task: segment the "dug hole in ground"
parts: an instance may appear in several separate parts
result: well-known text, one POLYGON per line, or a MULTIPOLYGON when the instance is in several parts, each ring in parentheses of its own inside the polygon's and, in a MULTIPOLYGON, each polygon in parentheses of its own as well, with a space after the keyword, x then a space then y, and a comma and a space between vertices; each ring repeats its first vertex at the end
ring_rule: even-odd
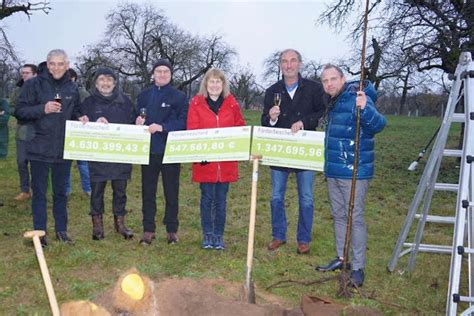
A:
POLYGON ((307 295, 303 296, 299 307, 291 307, 281 298, 256 288, 256 298, 257 304, 250 304, 241 298, 242 292, 242 284, 221 279, 203 279, 197 280, 186 278, 181 279, 169 278, 155 282, 142 275, 135 269, 130 269, 120 277, 115 286, 98 297, 94 302, 78 301, 67 302, 61 305, 61 315, 65 316, 74 315, 94 315, 98 316, 113 315, 174 315, 178 316, 197 315, 222 315, 231 316, 244 315, 249 316, 272 315, 283 315, 287 316, 306 315, 324 316, 339 315, 383 315, 379 312, 368 308, 341 304, 307 295))

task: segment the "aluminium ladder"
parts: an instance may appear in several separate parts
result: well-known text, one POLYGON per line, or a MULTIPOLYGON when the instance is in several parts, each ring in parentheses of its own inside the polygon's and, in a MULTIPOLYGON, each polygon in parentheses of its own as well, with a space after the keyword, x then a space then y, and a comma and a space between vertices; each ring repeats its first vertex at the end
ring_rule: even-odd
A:
POLYGON ((459 187, 457 199, 453 243, 451 254, 451 264, 447 299, 446 314, 452 316, 456 315, 459 302, 468 302, 468 308, 460 314, 463 315, 474 315, 474 256, 473 242, 474 232, 473 228, 474 220, 472 212, 474 209, 474 108, 474 66, 471 59, 469 65, 465 71, 460 74, 464 87, 465 123, 463 146, 463 150, 461 162, 459 181, 459 187), (461 280, 461 270, 463 258, 467 257, 467 263, 468 269, 467 273, 469 296, 461 296, 459 292, 461 280))
MULTIPOLYGON (((474 141, 473 123, 469 124, 474 118, 474 109, 473 100, 474 88, 472 76, 474 72, 474 65, 470 53, 461 53, 460 60, 454 75, 454 82, 450 92, 445 114, 436 139, 406 217, 405 222, 388 265, 388 270, 393 272, 399 258, 410 253, 410 257, 408 261, 408 271, 413 272, 418 252, 445 253, 452 253, 447 310, 448 314, 455 315, 458 301, 474 302, 470 297, 463 297, 458 294, 460 278, 462 255, 468 254, 470 263, 471 240, 473 236, 472 225, 468 226, 468 247, 464 249, 464 229, 466 218, 466 211, 470 209, 471 205, 465 205, 472 202, 465 195, 472 190, 473 179, 470 175, 470 164, 474 155, 471 145, 474 141), (425 222, 448 224, 455 224, 452 245, 421 244, 425 222), (435 190, 457 192, 457 203, 455 216, 442 216, 428 215, 433 195, 435 190), (442 158, 447 157, 462 157, 458 184, 444 183, 436 183, 442 158), (464 133, 464 146, 463 150, 445 149, 450 127, 452 122, 466 122, 464 133), (405 242, 415 218, 419 219, 413 243, 405 242), (454 113, 456 105, 464 98, 465 113, 454 113), (421 213, 417 213, 421 208, 421 213), (402 251, 403 247, 407 248, 402 251)), ((474 291, 474 287, 471 283, 474 279, 469 276, 470 296, 474 291)), ((469 274, 474 270, 469 265, 469 274)))

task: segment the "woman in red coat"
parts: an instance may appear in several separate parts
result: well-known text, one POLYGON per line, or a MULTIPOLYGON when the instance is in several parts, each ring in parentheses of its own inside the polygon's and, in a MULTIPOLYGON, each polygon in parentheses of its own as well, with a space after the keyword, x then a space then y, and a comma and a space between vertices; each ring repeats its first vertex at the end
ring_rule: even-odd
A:
MULTIPOLYGON (((225 249, 223 237, 226 217, 226 199, 230 182, 238 181, 238 161, 227 161, 225 162, 209 162, 194 163, 192 167, 192 181, 200 183, 201 195, 200 210, 203 235, 202 248, 221 250, 225 249)), ((230 93, 229 84, 222 71, 218 69, 210 69, 206 73, 201 83, 199 92, 190 102, 187 120, 187 130, 241 126, 245 124, 238 102, 230 93)))

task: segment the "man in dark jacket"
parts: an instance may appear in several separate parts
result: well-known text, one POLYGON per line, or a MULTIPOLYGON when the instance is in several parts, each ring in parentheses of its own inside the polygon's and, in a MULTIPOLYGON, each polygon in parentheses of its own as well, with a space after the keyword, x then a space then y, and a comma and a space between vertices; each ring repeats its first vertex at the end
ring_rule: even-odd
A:
POLYGON ((178 205, 180 164, 162 164, 168 132, 185 129, 188 104, 188 100, 185 94, 175 88, 170 84, 172 75, 172 66, 168 60, 160 59, 155 64, 153 68, 153 85, 143 90, 138 96, 137 107, 142 115, 146 114, 146 118, 138 117, 135 124, 149 124, 149 130, 152 135, 149 165, 142 165, 142 204, 144 235, 140 241, 141 245, 149 245, 155 237, 156 196, 158 177, 161 172, 165 199, 165 209, 163 223, 166 227, 168 244, 172 244, 178 241, 177 231, 179 226, 178 215, 178 205))
MULTIPOLYGON (((112 188, 113 192, 112 211, 114 215, 114 224, 116 231, 122 235, 125 239, 131 239, 133 235, 132 231, 125 226, 125 216, 127 212, 125 208, 127 199, 126 192, 127 182, 130 178, 132 170, 132 165, 123 163, 99 162, 89 161, 88 174, 90 177, 91 192, 90 205, 90 213, 93 225, 92 240, 99 240, 104 239, 103 213, 104 213, 104 192, 106 187, 107 181, 111 181, 112 188)), ((95 73, 94 81, 95 85, 91 92, 91 96, 87 97, 81 105, 81 113, 85 115, 80 120, 84 122, 89 121, 103 123, 134 124, 137 115, 132 100, 118 90, 117 77, 110 68, 99 68, 95 73)))
MULTIPOLYGON (((265 91, 264 108, 261 120, 263 126, 279 128, 291 128, 292 133, 296 133, 300 130, 315 130, 320 118, 324 112, 323 91, 321 84, 308 79, 302 78, 299 72, 302 62, 301 54, 293 49, 286 49, 280 54, 279 63, 284 77, 265 91)), ((286 243, 287 224, 285 206, 285 196, 288 177, 290 173, 294 172, 297 180, 299 203, 299 215, 297 231, 297 254, 307 254, 310 250, 309 244, 312 238, 312 231, 314 207, 313 202, 313 187, 314 171, 276 167, 272 167, 271 173, 272 181, 271 211, 272 215, 272 233, 273 239, 267 246, 268 250, 275 251, 282 245, 286 243)))
MULTIPOLYGON (((13 199, 17 201, 25 201, 31 198, 30 187, 30 176, 29 163, 26 157, 27 155, 27 151, 26 144, 29 137, 31 137, 31 127, 21 120, 17 120, 16 137, 16 155, 19 179, 20 181, 20 193, 13 199)), ((37 76, 37 66, 33 64, 24 64, 21 70, 21 79, 18 81, 17 86, 10 99, 10 102, 13 112, 16 107, 18 97, 24 82, 37 76)))
MULTIPOLYGON (((68 244, 72 242, 67 233, 67 224, 68 220, 67 213, 66 177, 71 163, 63 159, 63 155, 65 132, 65 120, 78 119, 79 115, 79 94, 76 85, 71 81, 67 72, 69 65, 68 57, 65 51, 60 49, 56 49, 49 52, 47 58, 47 67, 34 78, 26 81, 18 99, 15 115, 18 119, 28 122, 33 127, 33 136, 27 143, 27 157, 31 164, 32 188, 33 193, 32 202, 33 224, 35 230, 47 230, 47 194, 49 173, 51 169, 51 175, 53 194, 53 205, 52 209, 55 222, 56 238, 68 244)), ((46 238, 42 238, 42 244, 46 246, 46 238)))
POLYGON ((337 257, 325 266, 317 266, 316 271, 332 271, 342 268, 347 221, 354 163, 354 145, 356 125, 356 107, 360 107, 360 131, 359 154, 351 236, 352 264, 351 281, 358 286, 362 286, 364 281, 365 258, 367 239, 367 231, 364 216, 365 201, 369 180, 373 177, 374 169, 374 135, 383 130, 387 120, 376 110, 374 103, 378 97, 372 84, 366 80, 364 91, 359 91, 359 81, 347 82, 341 69, 333 65, 329 64, 324 67, 321 77, 325 92, 330 96, 328 110, 325 143, 325 162, 324 171, 327 178, 328 192, 334 224, 337 257))

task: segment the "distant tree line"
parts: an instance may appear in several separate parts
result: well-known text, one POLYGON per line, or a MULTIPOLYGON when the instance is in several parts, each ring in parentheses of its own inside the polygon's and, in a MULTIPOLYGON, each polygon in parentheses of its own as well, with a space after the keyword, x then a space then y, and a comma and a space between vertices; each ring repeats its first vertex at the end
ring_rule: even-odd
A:
MULTIPOLYGON (((453 73, 462 50, 474 51, 474 1, 413 1, 401 0, 387 1, 379 0, 372 2, 369 12, 369 40, 365 64, 365 77, 373 82, 380 95, 378 105, 381 111, 388 114, 440 115, 450 84, 445 82, 447 73, 453 73)), ((150 4, 121 3, 106 15, 107 26, 102 39, 89 45, 76 59, 75 67, 78 71, 86 88, 90 88, 95 70, 100 66, 107 66, 119 73, 121 88, 134 98, 142 88, 152 82, 151 67, 158 58, 168 58, 173 66, 173 84, 190 96, 196 93, 203 74, 212 67, 222 68, 228 75, 232 92, 244 108, 256 108, 261 105, 265 88, 281 77, 278 61, 280 51, 274 51, 263 62, 264 71, 262 85, 248 67, 242 67, 234 64, 235 50, 220 35, 198 36, 184 30, 171 22, 161 10, 150 4)), ((363 1, 351 0, 337 0, 327 6, 320 16, 317 23, 330 25, 337 30, 346 32, 348 39, 353 42, 353 55, 343 60, 331 61, 343 67, 349 78, 357 78, 360 74, 360 44, 363 1)), ((0 27, 0 96, 7 96, 18 78, 18 70, 22 62, 4 31, 0 27)), ((29 15, 36 11, 47 13, 51 10, 48 1, 29 2, 20 0, 3 0, 0 10, 0 20, 17 12, 29 15)), ((302 72, 304 76, 318 81, 323 63, 306 58, 302 72)))

